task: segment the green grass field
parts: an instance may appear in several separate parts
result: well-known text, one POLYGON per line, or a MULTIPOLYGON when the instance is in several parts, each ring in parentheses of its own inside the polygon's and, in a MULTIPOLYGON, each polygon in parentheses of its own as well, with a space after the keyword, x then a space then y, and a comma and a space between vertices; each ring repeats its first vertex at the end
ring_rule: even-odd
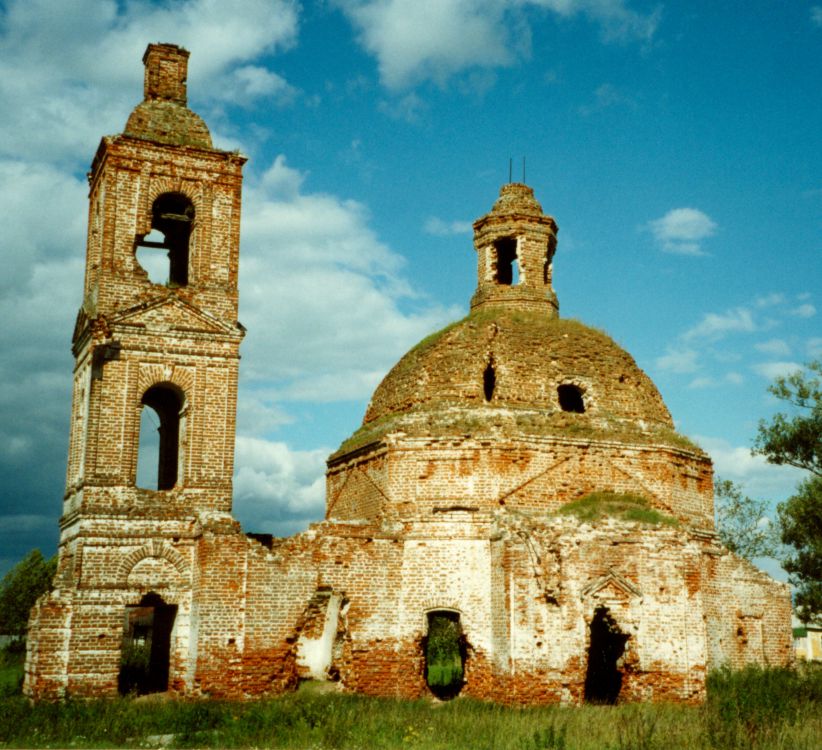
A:
POLYGON ((449 702, 384 700, 330 692, 308 685, 296 693, 266 700, 241 703, 210 701, 154 701, 125 699, 32 705, 19 694, 0 698, 0 747, 52 748, 181 747, 340 749, 404 748, 494 750, 674 750, 680 748, 699 750, 818 750, 822 745, 822 669, 801 671, 749 669, 744 672, 712 674, 708 701, 701 707, 656 704, 572 708, 562 707, 515 709, 459 698, 449 702))

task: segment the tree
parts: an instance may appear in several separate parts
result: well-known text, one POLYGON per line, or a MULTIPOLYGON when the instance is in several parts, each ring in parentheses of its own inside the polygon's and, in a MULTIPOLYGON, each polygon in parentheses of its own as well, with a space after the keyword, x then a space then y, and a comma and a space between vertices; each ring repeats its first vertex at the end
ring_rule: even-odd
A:
POLYGON ((714 484, 717 531, 722 542, 728 549, 740 556, 749 560, 759 557, 775 557, 779 547, 779 528, 769 518, 767 502, 755 500, 743 494, 740 487, 731 481, 716 478, 714 484))
POLYGON ((39 549, 34 549, 5 576, 0 587, 0 632, 22 638, 25 634, 30 611, 39 596, 50 590, 51 582, 56 570, 56 556, 48 560, 44 559, 39 549))
POLYGON ((768 422, 764 420, 760 422, 754 445, 754 452, 765 456, 769 462, 794 466, 808 471, 813 475, 799 485, 797 493, 778 507, 782 541, 793 550, 782 562, 796 588, 795 600, 800 618, 806 622, 822 613, 822 359, 808 363, 805 368, 786 377, 777 378, 768 389, 772 394, 792 407, 791 414, 779 413, 768 422))

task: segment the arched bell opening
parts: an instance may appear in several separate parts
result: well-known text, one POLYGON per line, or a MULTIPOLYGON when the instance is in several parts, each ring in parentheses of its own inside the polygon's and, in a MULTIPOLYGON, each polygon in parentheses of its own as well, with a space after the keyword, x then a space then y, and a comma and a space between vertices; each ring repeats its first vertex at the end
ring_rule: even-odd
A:
POLYGON ((623 675, 621 670, 622 658, 625 652, 626 644, 630 637, 621 630, 606 607, 601 606, 596 608, 589 627, 589 637, 588 659, 584 690, 585 703, 613 705, 617 702, 622 687, 623 675))
POLYGON ((172 384, 161 384, 150 387, 141 398, 140 431, 138 447, 136 483, 138 487, 160 490, 169 490, 177 485, 179 477, 180 439, 182 428, 182 415, 184 403, 184 394, 172 384))
POLYGON ((125 607, 124 626, 118 682, 119 693, 123 695, 134 693, 141 695, 152 693, 165 692, 168 688, 170 666, 171 638, 177 611, 177 605, 166 604, 160 595, 152 592, 143 596, 139 604, 125 607))
POLYGON ((165 284, 170 287, 181 287, 189 284, 189 269, 190 239, 195 213, 194 206, 188 197, 180 193, 164 193, 153 202, 151 232, 145 235, 138 235, 135 242, 135 253, 138 262, 153 283, 165 284))
POLYGON ((423 640, 423 649, 425 657, 425 681, 432 693, 441 700, 448 700, 458 696, 464 685, 464 675, 467 652, 466 640, 462 631, 459 613, 451 610, 435 610, 427 613, 427 633, 423 640))

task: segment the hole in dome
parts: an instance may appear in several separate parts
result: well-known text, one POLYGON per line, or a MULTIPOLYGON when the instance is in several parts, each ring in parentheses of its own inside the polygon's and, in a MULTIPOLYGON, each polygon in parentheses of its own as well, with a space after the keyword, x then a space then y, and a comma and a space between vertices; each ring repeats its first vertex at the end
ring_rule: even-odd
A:
POLYGON ((488 363, 483 374, 483 381, 484 397, 486 402, 490 402, 493 397, 496 385, 496 375, 492 358, 488 363))
POLYGON ((582 389, 575 385, 571 384, 563 384, 558 387, 558 398, 560 407, 564 412, 585 413, 585 408, 582 389))

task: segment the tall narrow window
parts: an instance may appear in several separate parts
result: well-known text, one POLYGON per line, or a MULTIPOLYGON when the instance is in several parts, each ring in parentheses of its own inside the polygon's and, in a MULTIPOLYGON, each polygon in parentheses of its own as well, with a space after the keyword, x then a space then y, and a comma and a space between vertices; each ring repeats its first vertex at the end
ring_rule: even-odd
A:
POLYGON ((490 402, 493 398, 496 385, 496 376, 493 359, 494 358, 490 358, 483 374, 483 383, 484 397, 486 402, 490 402))
POLYGON ((159 385, 149 388, 143 396, 137 472, 137 485, 149 489, 166 490, 171 489, 177 484, 178 476, 180 425, 180 415, 183 403, 182 397, 176 389, 167 385, 159 385))
POLYGON ((189 249, 190 237, 194 219, 194 207, 187 196, 177 193, 168 193, 157 197, 152 208, 152 231, 147 235, 138 236, 135 246, 135 251, 138 261, 153 283, 163 283, 173 287, 188 285, 189 269, 189 249))
POLYGON ((519 280, 519 270, 517 262, 517 240, 514 238, 503 238, 498 240, 493 244, 496 251, 496 280, 499 284, 506 285, 518 284, 519 280))

